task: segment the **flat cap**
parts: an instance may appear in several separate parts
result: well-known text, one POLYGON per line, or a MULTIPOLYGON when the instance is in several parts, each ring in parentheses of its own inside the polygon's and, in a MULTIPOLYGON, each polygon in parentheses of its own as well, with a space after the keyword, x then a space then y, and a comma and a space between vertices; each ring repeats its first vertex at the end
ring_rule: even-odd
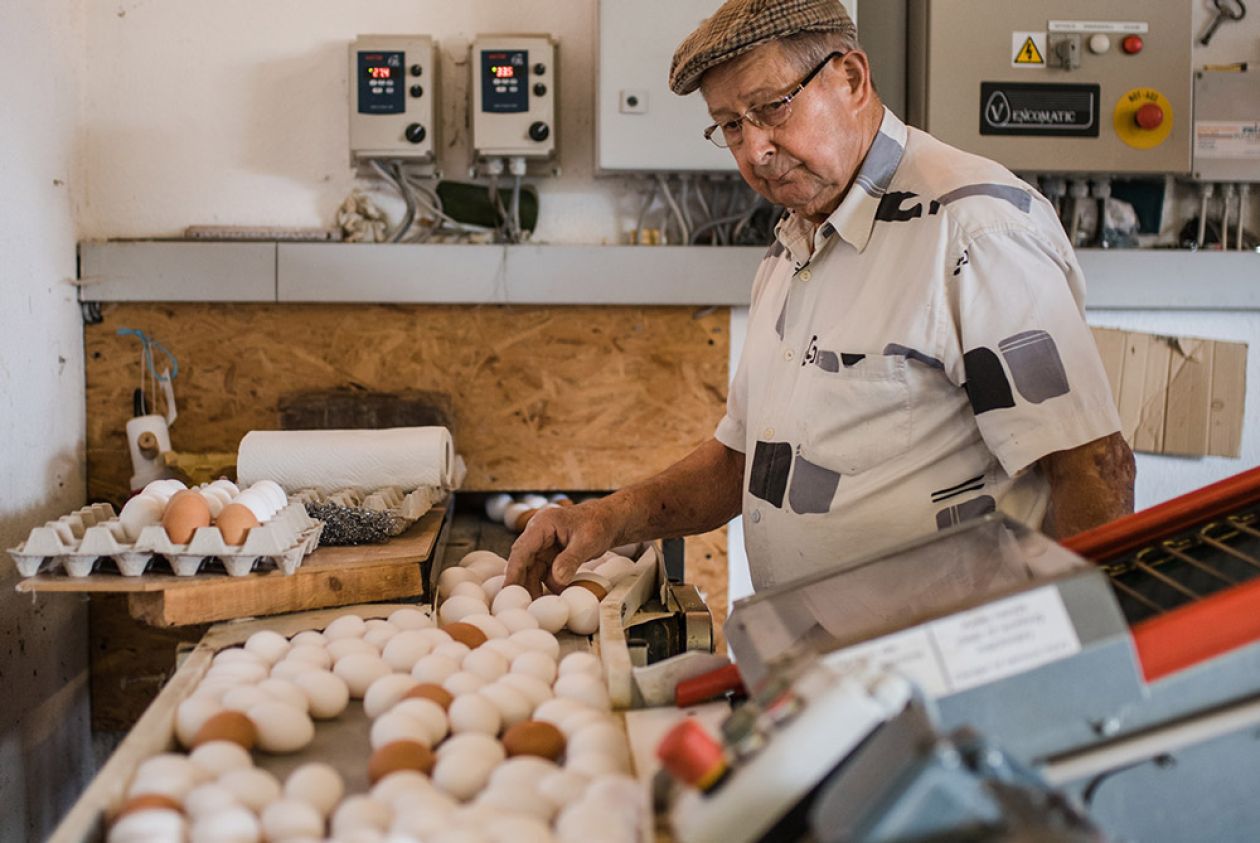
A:
POLYGON ((844 7, 838 0, 728 0, 681 43, 674 54, 669 77, 670 88, 675 94, 684 95, 698 89, 701 76, 708 70, 768 42, 805 32, 837 32, 856 37, 856 26, 844 7))

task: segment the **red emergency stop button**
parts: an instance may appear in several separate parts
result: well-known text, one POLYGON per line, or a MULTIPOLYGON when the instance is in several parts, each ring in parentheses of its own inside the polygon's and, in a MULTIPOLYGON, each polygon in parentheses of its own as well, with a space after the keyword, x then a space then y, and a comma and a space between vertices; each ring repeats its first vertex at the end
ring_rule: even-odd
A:
POLYGON ((722 746, 690 717, 680 722, 665 735, 656 749, 657 757, 676 780, 704 791, 711 789, 721 780, 728 770, 722 746))
POLYGON ((1164 112, 1160 105, 1153 103, 1145 103, 1136 111, 1134 119, 1138 126, 1143 129, 1148 131, 1156 129, 1164 123, 1164 112))
POLYGON ((1122 40, 1121 47, 1123 52, 1130 55, 1139 53, 1144 47, 1144 41, 1139 35, 1128 35, 1122 40))

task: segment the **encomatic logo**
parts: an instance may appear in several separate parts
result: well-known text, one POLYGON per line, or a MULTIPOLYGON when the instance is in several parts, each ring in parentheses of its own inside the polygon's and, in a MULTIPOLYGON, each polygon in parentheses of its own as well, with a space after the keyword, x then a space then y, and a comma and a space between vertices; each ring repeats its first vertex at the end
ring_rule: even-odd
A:
POLYGON ((980 124, 980 134, 1010 134, 1098 136, 1098 85, 1053 85, 1014 83, 982 83, 980 124))

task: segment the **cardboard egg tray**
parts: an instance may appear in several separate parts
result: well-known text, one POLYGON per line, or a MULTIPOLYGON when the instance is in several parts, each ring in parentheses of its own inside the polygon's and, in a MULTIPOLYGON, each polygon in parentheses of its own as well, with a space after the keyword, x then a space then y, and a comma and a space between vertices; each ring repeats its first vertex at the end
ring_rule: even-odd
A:
POLYGON ((304 558, 318 546, 323 523, 309 517, 303 504, 292 501, 265 523, 250 530, 243 545, 229 546, 216 526, 198 528, 188 544, 174 544, 161 524, 144 527, 134 543, 129 541, 110 503, 92 504, 32 530, 24 543, 8 551, 23 578, 63 570, 67 576, 84 577, 97 571, 109 571, 103 563, 111 559, 121 575, 135 577, 146 573, 153 558, 162 557, 176 576, 192 576, 202 571, 203 564, 216 560, 230 576, 244 576, 254 570, 256 563, 271 565, 289 575, 295 572, 304 558))
POLYGON ((400 487, 386 487, 368 492, 354 488, 343 489, 327 495, 314 489, 302 489, 290 494, 290 500, 317 507, 338 507, 355 512, 379 513, 385 517, 381 521, 385 535, 379 539, 389 538, 399 535, 432 509, 446 494, 436 487, 423 486, 406 494, 400 487))

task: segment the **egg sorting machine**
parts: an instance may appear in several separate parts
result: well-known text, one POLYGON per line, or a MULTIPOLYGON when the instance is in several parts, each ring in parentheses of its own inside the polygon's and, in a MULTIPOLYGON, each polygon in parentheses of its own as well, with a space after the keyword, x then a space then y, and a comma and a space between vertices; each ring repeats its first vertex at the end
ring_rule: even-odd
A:
MULTIPOLYGON (((744 684, 750 691, 753 710, 723 728, 729 756, 740 757, 740 747, 759 746, 751 758, 784 739, 816 743, 819 736, 790 731, 802 714, 776 718, 775 707, 795 679, 818 664, 842 671, 866 661, 910 676, 925 695, 928 714, 916 720, 893 716, 870 732, 901 748, 889 753, 868 736, 854 754, 844 754, 808 789, 769 804, 738 806, 716 789, 710 799, 726 801, 725 809, 797 815, 819 840, 844 840, 858 827, 870 830, 907 809, 907 765, 928 766, 933 735, 970 729, 961 746, 995 746, 1046 784, 1070 795, 1110 839, 1150 840, 1254 840, 1260 814, 1251 786, 1260 766, 1260 472, 1256 470, 1075 538, 1067 548, 996 514, 836 571, 787 584, 737 603, 726 630, 744 684), (884 593, 888 610, 864 603, 870 593, 884 593), (888 813, 871 816, 872 804, 888 813)), ((950 776, 964 790, 980 771, 955 766, 950 776)), ((748 834, 725 839, 793 839, 763 837, 750 822, 748 834)), ((989 818, 998 829, 1011 823, 1009 815, 989 818)), ((1046 810, 1065 807, 1050 793, 1046 810)))

